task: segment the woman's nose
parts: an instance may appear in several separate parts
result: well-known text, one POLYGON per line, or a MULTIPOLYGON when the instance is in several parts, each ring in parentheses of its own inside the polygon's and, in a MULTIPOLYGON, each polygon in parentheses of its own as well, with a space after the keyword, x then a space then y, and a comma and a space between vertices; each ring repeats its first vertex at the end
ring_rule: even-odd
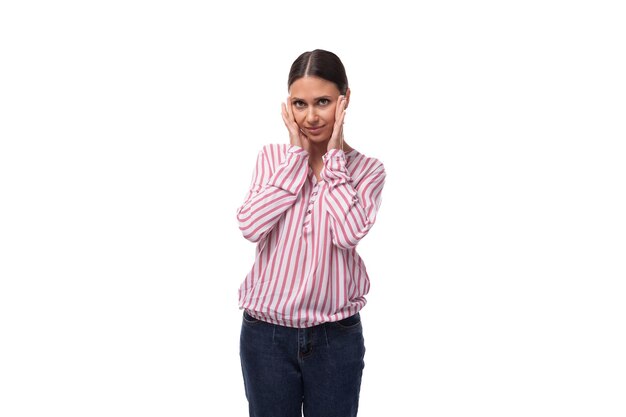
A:
POLYGON ((317 114, 314 108, 311 107, 307 113, 307 122, 310 124, 314 124, 317 122, 318 118, 317 114))

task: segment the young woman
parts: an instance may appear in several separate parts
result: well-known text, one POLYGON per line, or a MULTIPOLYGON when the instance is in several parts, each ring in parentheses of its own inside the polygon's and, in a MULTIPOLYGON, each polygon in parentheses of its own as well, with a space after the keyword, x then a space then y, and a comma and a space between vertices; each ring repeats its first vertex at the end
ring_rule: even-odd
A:
POLYGON ((246 396, 251 417, 300 417, 302 408, 306 417, 356 417, 365 351, 360 311, 365 304, 370 285, 365 265, 355 248, 375 223, 386 175, 382 162, 357 151, 343 140, 343 124, 350 96, 345 69, 339 58, 331 52, 318 49, 301 55, 293 62, 288 79, 289 98, 282 105, 282 117, 289 133, 290 144, 267 144, 260 150, 248 193, 242 206, 237 211, 239 227, 245 238, 257 244, 255 263, 239 289, 239 307, 244 310, 240 341, 240 354, 246 396))

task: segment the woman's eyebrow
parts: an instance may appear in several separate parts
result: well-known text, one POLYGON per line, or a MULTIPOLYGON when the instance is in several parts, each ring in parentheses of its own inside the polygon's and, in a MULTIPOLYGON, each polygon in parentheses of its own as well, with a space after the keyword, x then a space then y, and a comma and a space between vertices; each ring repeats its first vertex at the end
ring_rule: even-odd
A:
MULTIPOLYGON (((327 99, 332 99, 332 97, 327 95, 323 96, 317 97, 313 100, 327 99)), ((292 97, 292 101, 300 100, 301 101, 306 101, 306 100, 296 97, 292 97)))

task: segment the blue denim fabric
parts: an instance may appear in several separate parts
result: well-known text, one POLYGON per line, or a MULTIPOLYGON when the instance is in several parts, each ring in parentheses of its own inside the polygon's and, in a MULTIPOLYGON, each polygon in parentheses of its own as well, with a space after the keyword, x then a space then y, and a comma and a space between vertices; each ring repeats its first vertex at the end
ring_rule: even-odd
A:
POLYGON ((301 417, 303 411, 305 417, 353 417, 357 415, 359 395, 364 362, 365 349, 361 319, 359 313, 340 321, 320 324, 312 327, 299 329, 272 324, 252 317, 244 311, 240 339, 240 356, 246 397, 249 402, 249 417, 301 417))

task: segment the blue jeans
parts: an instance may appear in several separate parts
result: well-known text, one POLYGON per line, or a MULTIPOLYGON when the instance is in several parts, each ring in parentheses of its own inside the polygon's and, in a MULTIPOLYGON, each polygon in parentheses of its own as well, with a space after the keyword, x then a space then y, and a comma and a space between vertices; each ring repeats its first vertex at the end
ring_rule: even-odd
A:
POLYGON ((294 328, 277 325, 253 318, 244 311, 240 339, 240 356, 246 397, 249 402, 249 417, 300 417, 304 411, 304 417, 355 417, 357 413, 365 350, 360 313, 339 321, 326 323, 307 328, 294 328))

